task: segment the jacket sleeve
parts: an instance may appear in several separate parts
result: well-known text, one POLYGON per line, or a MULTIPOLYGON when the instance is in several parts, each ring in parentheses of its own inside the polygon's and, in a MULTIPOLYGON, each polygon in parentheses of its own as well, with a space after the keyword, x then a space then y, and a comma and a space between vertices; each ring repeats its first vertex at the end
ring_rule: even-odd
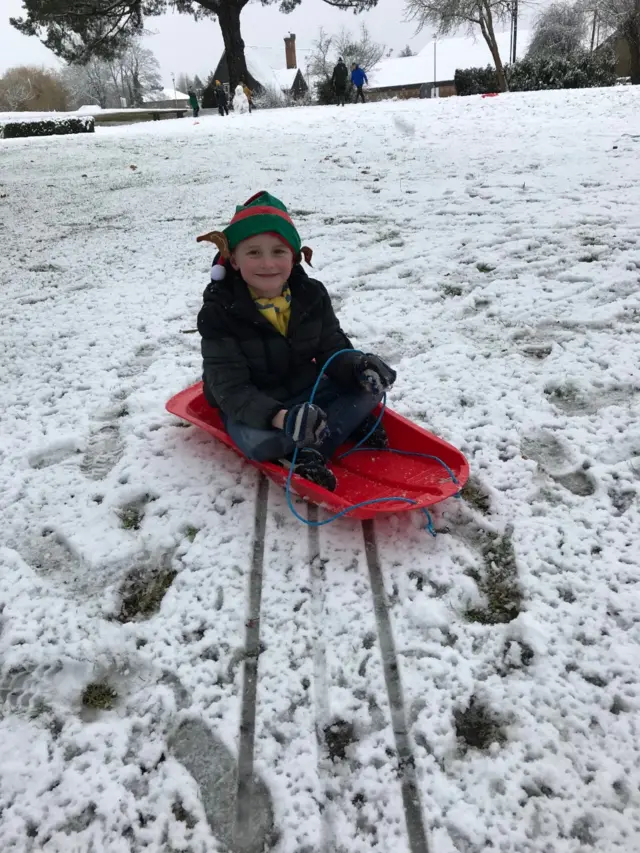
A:
POLYGON ((364 82, 368 84, 368 78, 365 72, 364 74, 364 82))
POLYGON ((204 381, 214 396, 223 413, 232 419, 258 429, 271 429, 273 416, 284 407, 281 403, 258 389, 251 381, 248 363, 237 341, 225 327, 224 322, 218 319, 216 306, 206 304, 201 310, 198 317, 198 329, 202 337, 201 345, 203 360, 204 381))
POLYGON ((336 382, 346 388, 352 387, 357 384, 354 367, 360 356, 353 348, 352 343, 341 328, 332 306, 329 295, 324 286, 318 283, 322 290, 322 329, 320 343, 316 358, 319 370, 330 357, 341 350, 345 349, 350 351, 339 356, 330 364, 326 371, 327 375, 336 382))

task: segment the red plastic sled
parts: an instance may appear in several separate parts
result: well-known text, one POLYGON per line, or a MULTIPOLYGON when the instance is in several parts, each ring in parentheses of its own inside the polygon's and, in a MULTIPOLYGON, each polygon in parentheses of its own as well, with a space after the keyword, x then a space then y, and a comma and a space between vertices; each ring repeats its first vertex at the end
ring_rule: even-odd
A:
MULTIPOLYGON (((455 475, 458 484, 453 482, 445 468, 435 460, 411 455, 406 456, 384 451, 365 450, 356 452, 342 460, 337 457, 349 447, 341 448, 331 464, 338 481, 337 491, 331 492, 295 475, 291 479, 291 489, 298 495, 335 513, 355 507, 348 515, 353 518, 366 519, 429 507, 456 494, 469 478, 469 467, 464 455, 453 446, 386 408, 383 420, 392 448, 439 457, 455 475), (404 497, 416 502, 392 501, 359 507, 355 505, 373 498, 404 497)), ((182 391, 169 400, 165 406, 168 411, 206 431, 241 455, 240 451, 225 431, 219 412, 207 404, 200 382, 182 391)), ((279 485, 285 486, 288 473, 287 469, 273 463, 258 463, 247 460, 279 485)))

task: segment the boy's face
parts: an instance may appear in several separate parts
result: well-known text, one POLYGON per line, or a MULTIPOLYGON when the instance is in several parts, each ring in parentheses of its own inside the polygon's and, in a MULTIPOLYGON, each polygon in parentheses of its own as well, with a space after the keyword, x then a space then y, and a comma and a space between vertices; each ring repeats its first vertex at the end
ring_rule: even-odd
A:
POLYGON ((234 269, 239 270, 244 280, 253 290, 266 296, 272 296, 279 295, 290 276, 293 266, 293 252, 280 239, 272 234, 265 233, 247 239, 238 244, 231 256, 231 264, 234 269))

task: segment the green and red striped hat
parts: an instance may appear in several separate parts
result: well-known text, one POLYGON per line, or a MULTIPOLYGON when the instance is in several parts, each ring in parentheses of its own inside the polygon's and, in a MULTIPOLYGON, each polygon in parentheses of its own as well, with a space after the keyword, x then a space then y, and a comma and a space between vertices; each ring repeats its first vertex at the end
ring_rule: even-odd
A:
POLYGON ((214 281, 224 279, 228 260, 232 251, 245 239, 265 233, 274 233, 292 250, 295 263, 300 263, 303 258, 310 266, 313 253, 309 247, 301 245, 301 238, 284 204, 277 198, 265 191, 260 191, 242 205, 238 206, 230 224, 222 231, 212 231, 196 238, 198 242, 204 241, 214 243, 219 251, 214 261, 211 271, 211 277, 214 281))
POLYGON ((302 247, 300 235, 294 225, 285 205, 277 198, 265 191, 260 191, 243 204, 236 207, 236 211, 230 223, 223 232, 227 238, 229 248, 232 252, 241 241, 265 233, 273 233, 279 236, 291 249, 296 258, 300 252, 302 247))

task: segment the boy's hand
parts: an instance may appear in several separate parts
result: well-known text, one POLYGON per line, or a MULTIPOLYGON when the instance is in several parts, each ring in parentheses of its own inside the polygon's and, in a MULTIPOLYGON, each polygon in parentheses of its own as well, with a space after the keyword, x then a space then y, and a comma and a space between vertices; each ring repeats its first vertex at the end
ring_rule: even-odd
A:
POLYGON ((315 405, 307 402, 296 405, 287 411, 284 420, 283 431, 299 447, 318 447, 328 434, 327 415, 322 409, 315 405))
POLYGON ((355 364, 356 379, 359 385, 364 389, 376 395, 380 395, 387 390, 394 384, 397 375, 395 371, 380 358, 372 354, 361 355, 359 362, 355 364))

